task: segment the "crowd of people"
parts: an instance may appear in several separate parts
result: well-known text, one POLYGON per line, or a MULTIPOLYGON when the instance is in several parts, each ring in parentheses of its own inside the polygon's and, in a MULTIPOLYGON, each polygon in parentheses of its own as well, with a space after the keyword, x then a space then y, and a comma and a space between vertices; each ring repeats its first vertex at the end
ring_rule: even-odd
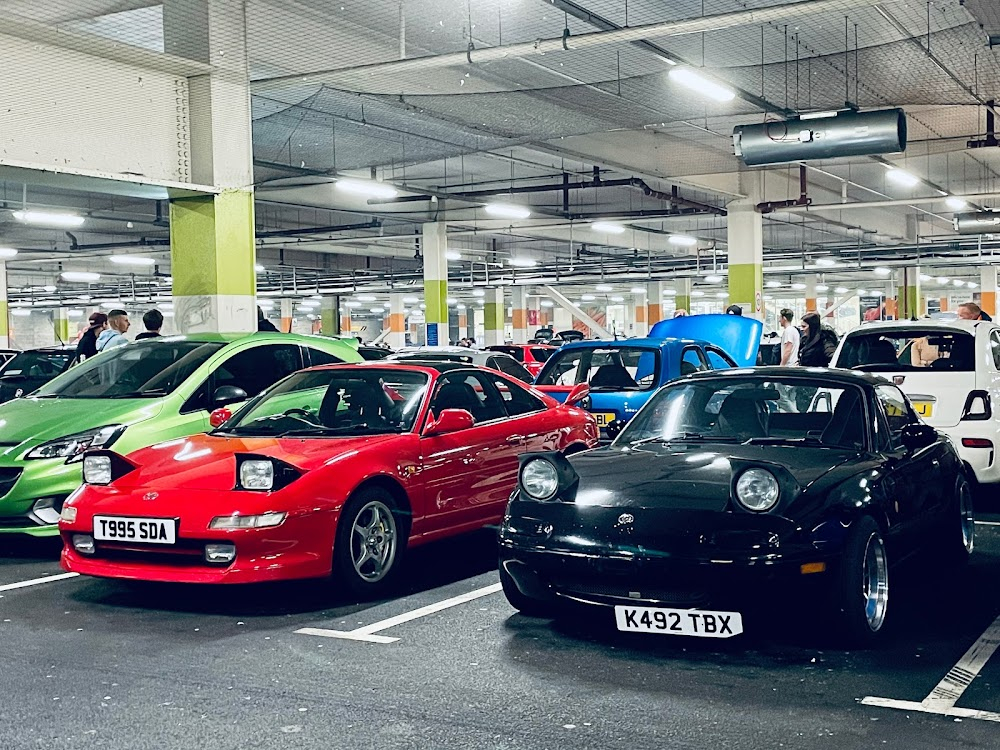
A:
MULTIPOLYGON (((90 315, 88 327, 84 330, 77 343, 75 359, 80 362, 102 351, 126 344, 128 340, 125 335, 131 326, 127 311, 120 309, 113 309, 109 313, 95 312, 90 315)), ((144 314, 142 319, 145 330, 136 336, 136 340, 158 337, 164 321, 163 315, 159 310, 153 309, 144 314)))

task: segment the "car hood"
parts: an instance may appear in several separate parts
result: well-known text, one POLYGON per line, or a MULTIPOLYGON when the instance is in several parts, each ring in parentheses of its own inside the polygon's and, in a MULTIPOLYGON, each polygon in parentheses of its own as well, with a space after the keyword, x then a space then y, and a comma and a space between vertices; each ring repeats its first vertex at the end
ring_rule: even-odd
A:
POLYGON ((730 355, 738 366, 746 367, 755 365, 763 327, 762 323, 756 319, 734 315, 718 314, 703 314, 686 316, 659 321, 650 330, 648 338, 667 338, 690 339, 704 341, 719 347, 730 355))
POLYGON ((165 489, 232 490, 235 484, 236 454, 253 454, 280 460, 306 472, 345 460, 364 460, 358 455, 374 446, 390 441, 405 440, 409 435, 393 434, 361 437, 317 438, 228 437, 223 435, 200 434, 165 442, 130 453, 127 459, 139 468, 115 482, 113 486, 122 489, 153 487, 165 489))
POLYGON ((735 473, 751 465, 760 465, 780 471, 783 466, 796 486, 810 495, 839 480, 840 467, 851 466, 858 455, 857 451, 795 446, 678 443, 652 444, 628 449, 608 448, 573 456, 570 460, 580 479, 575 498, 578 505, 713 511, 724 511, 730 506, 731 484, 735 473))
POLYGON ((35 398, 28 397, 13 400, 0 405, 0 446, 9 451, 12 447, 30 444, 38 444, 76 433, 112 424, 132 424, 155 417, 163 408, 163 398, 129 399, 97 399, 35 398))

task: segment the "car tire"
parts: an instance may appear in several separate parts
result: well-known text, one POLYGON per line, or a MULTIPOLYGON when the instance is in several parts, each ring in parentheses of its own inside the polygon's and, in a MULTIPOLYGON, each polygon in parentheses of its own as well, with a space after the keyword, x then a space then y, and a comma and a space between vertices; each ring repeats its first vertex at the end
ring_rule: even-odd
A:
POLYGON ((341 511, 337 527, 333 558, 333 577, 336 586, 344 588, 352 594, 362 598, 370 598, 380 594, 390 587, 397 574, 406 548, 405 527, 396 501, 390 493, 379 487, 363 488, 352 495, 341 511))
POLYGON ((968 563, 975 544, 975 523, 973 491, 969 481, 963 476, 959 476, 955 485, 953 506, 949 508, 944 537, 942 541, 942 557, 945 563, 953 567, 961 567, 968 563))
POLYGON ((835 575, 832 593, 832 607, 839 639, 851 646, 868 647, 876 644, 885 630, 889 591, 889 578, 888 559, 882 534, 876 522, 870 517, 864 516, 855 521, 850 528, 835 575))
POLYGON ((509 603, 520 613, 528 617, 551 618, 555 613, 555 608, 551 603, 528 596, 521 592, 512 578, 501 565, 498 571, 503 592, 509 603))

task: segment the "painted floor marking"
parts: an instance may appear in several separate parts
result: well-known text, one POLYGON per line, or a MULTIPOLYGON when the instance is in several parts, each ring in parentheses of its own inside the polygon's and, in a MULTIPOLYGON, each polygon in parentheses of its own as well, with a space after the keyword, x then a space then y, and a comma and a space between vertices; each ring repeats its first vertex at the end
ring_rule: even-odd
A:
POLYGON ((992 656, 1000 646, 1000 616, 998 616, 955 665, 922 702, 904 701, 869 696, 860 701, 864 705, 879 706, 963 718, 970 718, 1000 722, 1000 713, 970 709, 955 708, 955 705, 992 656))
POLYGON ((71 572, 52 575, 10 584, 0 585, 0 592, 9 591, 61 580, 77 577, 80 574, 71 572))
POLYGON ((1000 522, 996 521, 980 521, 978 520, 974 522, 976 525, 989 526, 1000 526, 1000 522))
POLYGON ((349 631, 343 631, 315 628, 302 628, 294 632, 300 634, 384 644, 396 642, 400 638, 378 635, 379 632, 404 623, 501 591, 501 583, 496 583, 435 603, 349 631))

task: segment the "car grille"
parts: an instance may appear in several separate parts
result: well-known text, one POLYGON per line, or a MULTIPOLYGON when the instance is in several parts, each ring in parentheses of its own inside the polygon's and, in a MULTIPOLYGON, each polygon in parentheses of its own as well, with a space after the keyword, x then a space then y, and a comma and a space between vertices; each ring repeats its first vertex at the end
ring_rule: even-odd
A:
POLYGON ((30 528, 38 526, 37 523, 27 516, 0 516, 0 527, 7 528, 30 528))
POLYGON ((6 467, 0 467, 0 497, 4 496, 10 492, 22 472, 22 468, 6 467))
POLYGON ((701 589, 647 585, 638 583, 628 584, 609 582, 578 580, 553 581, 553 585, 559 593, 569 596, 575 596, 585 599, 619 599, 625 601, 656 601, 665 604, 692 606, 706 603, 709 599, 709 592, 701 589))

